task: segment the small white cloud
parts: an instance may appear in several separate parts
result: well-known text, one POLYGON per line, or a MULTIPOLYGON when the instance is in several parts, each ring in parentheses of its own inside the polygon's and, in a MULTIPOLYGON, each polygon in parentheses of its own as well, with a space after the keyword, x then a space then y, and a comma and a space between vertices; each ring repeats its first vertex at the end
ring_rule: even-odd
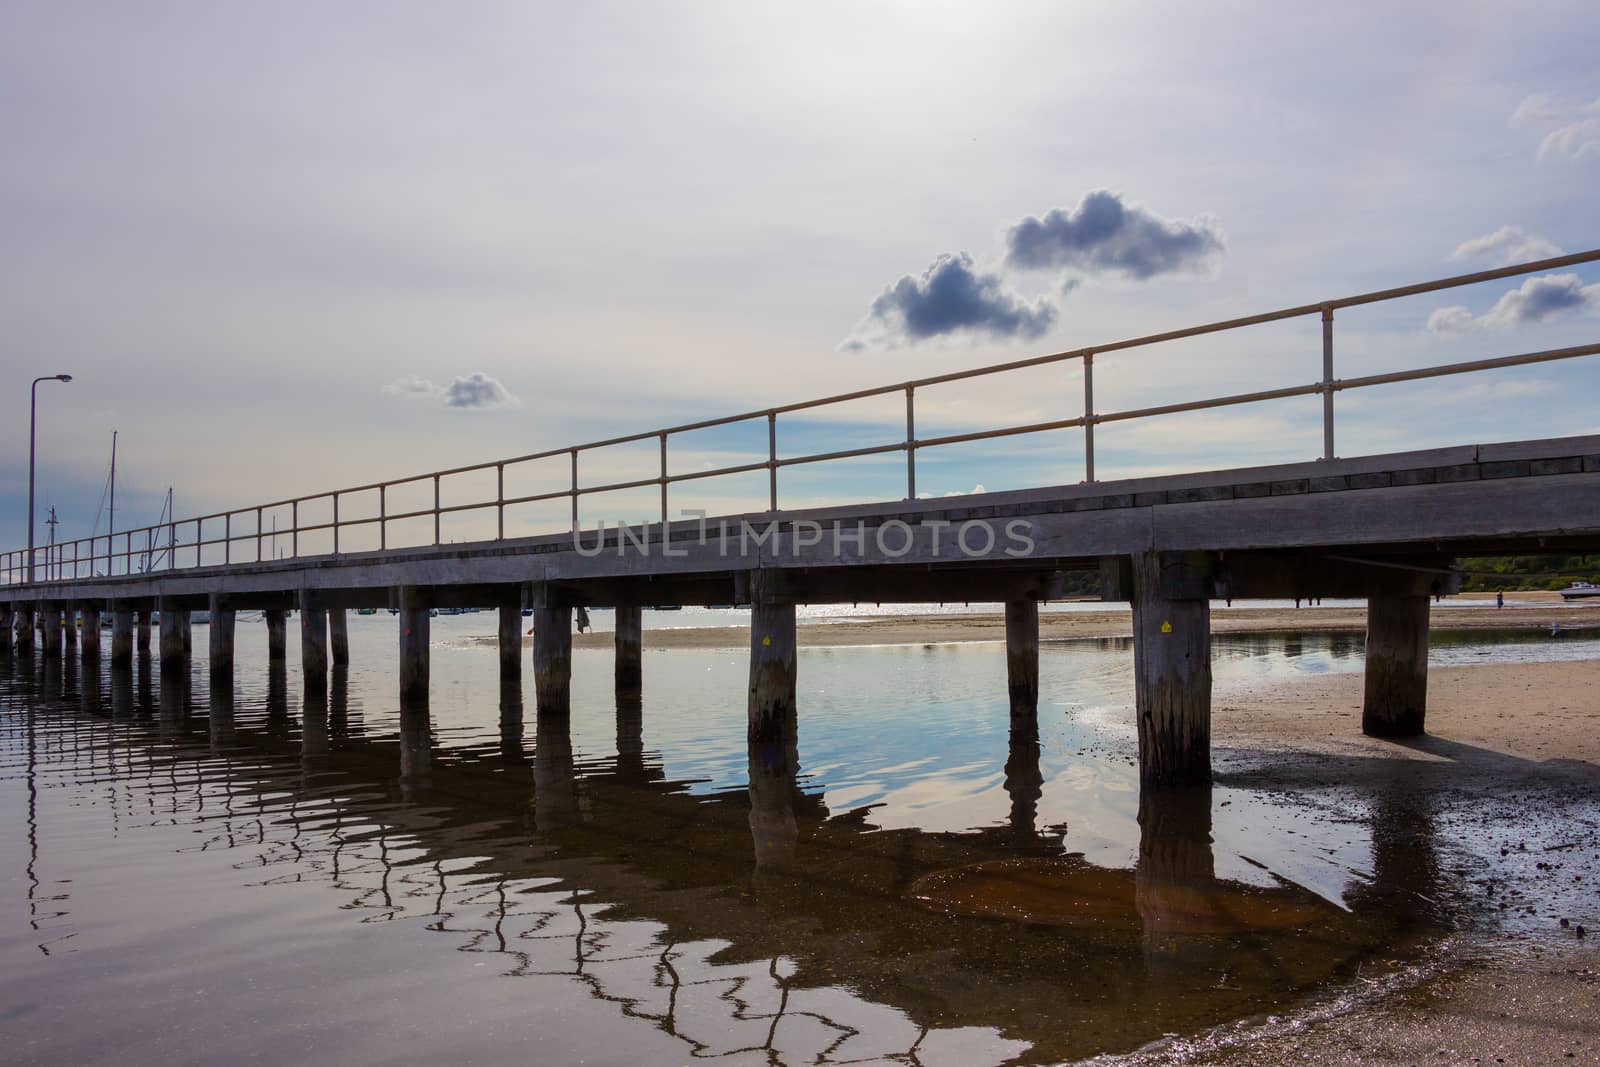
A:
POLYGON ((384 386, 381 391, 386 396, 416 396, 438 401, 448 407, 463 409, 484 409, 496 407, 518 406, 521 402, 497 380, 481 372, 475 372, 469 375, 456 377, 446 386, 440 386, 430 380, 414 375, 408 375, 384 386))
POLYGON ((1564 101, 1547 94, 1536 94, 1523 99, 1510 118, 1511 125, 1546 130, 1537 154, 1540 161, 1560 156, 1575 159, 1591 155, 1600 155, 1600 99, 1585 103, 1564 101))
POLYGON ((1600 283, 1585 286, 1577 273, 1563 273, 1529 278, 1517 288, 1504 293, 1490 310, 1475 317, 1467 307, 1453 306, 1437 309, 1428 318, 1427 329, 1440 334, 1457 334, 1479 329, 1498 329, 1541 322, 1570 310, 1585 309, 1592 314, 1600 314, 1600 283))
POLYGON ((1527 233, 1519 227, 1507 225, 1487 234, 1464 241, 1456 248, 1451 258, 1457 260, 1489 258, 1506 265, 1553 257, 1561 254, 1562 249, 1545 239, 1527 233))

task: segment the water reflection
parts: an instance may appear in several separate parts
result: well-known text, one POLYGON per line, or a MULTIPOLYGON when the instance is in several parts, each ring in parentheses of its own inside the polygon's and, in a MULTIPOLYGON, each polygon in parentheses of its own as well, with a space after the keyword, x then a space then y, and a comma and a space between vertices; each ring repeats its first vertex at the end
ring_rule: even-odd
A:
MULTIPOLYGON (((74 933, 73 918, 39 875, 40 854, 84 848, 96 819, 124 820, 131 842, 173 825, 205 849, 235 850, 238 886, 315 885, 330 912, 368 923, 424 914, 440 945, 495 958, 495 975, 566 977, 576 994, 613 1012, 617 1028, 644 1026, 665 1059, 759 1053, 769 1062, 1058 1060, 1137 1046, 1156 1037, 1279 1008, 1366 963, 1403 957, 1432 933, 1438 915, 1419 902, 1451 891, 1437 853, 1434 812, 1402 789, 1374 792, 1373 877, 1339 908, 1285 881, 1251 885, 1218 874, 1219 789, 1140 795, 1131 860, 1119 867, 1062 852, 1066 826, 1042 826, 1051 731, 1021 724, 973 776, 989 775, 1003 793, 993 825, 961 831, 873 827, 870 805, 827 806, 814 776, 829 774, 820 756, 803 754, 798 720, 746 744, 742 787, 669 776, 662 752, 646 743, 659 719, 635 699, 614 706, 615 753, 588 759, 573 739, 576 716, 534 718, 530 756, 519 685, 498 688, 499 722, 460 744, 420 706, 400 709, 354 729, 350 678, 335 666, 326 700, 309 699, 291 722, 281 662, 257 691, 163 679, 158 725, 130 718, 135 681, 130 671, 110 672, 110 717, 105 716, 98 674, 70 680, 52 660, 33 668, 0 667, 5 765, 26 768, 29 906, 39 951, 74 933), (51 791, 96 798, 76 807, 72 834, 39 818, 36 798, 51 791)), ((826 752, 824 729, 807 721, 806 743, 826 752)), ((903 753, 918 750, 914 731, 896 736, 903 753)), ((203 919, 206 894, 182 901, 203 919)), ((146 862, 182 863, 169 848, 146 862)), ((609 1037, 590 1036, 603 1059, 609 1037)))

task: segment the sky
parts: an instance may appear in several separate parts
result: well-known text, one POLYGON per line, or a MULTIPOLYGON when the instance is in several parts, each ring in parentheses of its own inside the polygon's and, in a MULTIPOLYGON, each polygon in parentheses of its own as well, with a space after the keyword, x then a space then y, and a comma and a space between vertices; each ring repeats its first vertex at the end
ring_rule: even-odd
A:
MULTIPOLYGON (((825 2, 784 6, 741 3, 12 3, 0 12, 0 528, 5 549, 26 540, 29 381, 70 372, 39 387, 37 508, 55 507, 62 539, 102 532, 110 437, 118 431, 117 529, 154 521, 171 486, 180 518, 504 458, 1599 246, 1600 12, 1593 4, 1248 5, 825 2)), ((1340 377, 1593 342, 1600 331, 1600 267, 1586 266, 1339 313, 1335 347, 1340 377)), ((1580 360, 1340 395, 1339 454, 1600 431, 1600 355, 1580 360)), ((1311 382, 1321 376, 1320 324, 1311 319, 1101 357, 1094 368, 1100 412, 1311 382)), ((1100 427, 1095 440, 1099 478, 1316 458, 1321 448, 1320 401, 1308 398, 1100 427)), ((1076 362, 917 391, 917 433, 924 437, 1079 416, 1084 402, 1076 362)), ((1082 481, 1082 431, 1065 430, 917 453, 919 496, 1082 481)), ((900 441, 905 431, 903 391, 779 418, 779 454, 797 456, 900 441)), ((904 497, 905 458, 900 454, 783 470, 783 506, 904 497)), ((765 459, 767 424, 764 418, 669 439, 673 474, 765 459)), ((671 507, 729 511, 765 507, 765 473, 673 485, 671 507)), ((582 454, 584 485, 655 477, 659 441, 582 454)), ((653 517, 660 496, 652 487, 584 498, 584 521, 653 517)), ((566 489, 568 458, 507 469, 508 494, 566 489)), ((513 533, 566 523, 566 500, 512 508, 513 533)), ((446 504, 493 495, 494 470, 445 482, 446 504)), ((431 504, 431 481, 388 491, 388 512, 431 504)), ((450 517, 445 540, 483 536, 492 511, 450 517)), ((431 521, 398 523, 390 543, 431 536, 431 521)), ((343 518, 372 513, 372 492, 342 498, 343 518)))

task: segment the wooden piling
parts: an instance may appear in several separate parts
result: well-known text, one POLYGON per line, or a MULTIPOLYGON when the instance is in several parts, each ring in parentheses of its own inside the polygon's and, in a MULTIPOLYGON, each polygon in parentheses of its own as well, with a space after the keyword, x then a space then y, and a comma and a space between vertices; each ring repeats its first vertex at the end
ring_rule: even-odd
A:
POLYGON ((13 641, 13 622, 14 614, 12 606, 8 604, 0 604, 0 653, 10 653, 13 641))
POLYGON ((62 637, 64 650, 71 652, 77 649, 78 643, 78 622, 76 609, 70 605, 62 612, 62 637))
POLYGON ((151 654, 152 620, 153 609, 148 606, 138 611, 136 623, 136 647, 139 657, 148 663, 151 654))
POLYGON ((520 681, 522 672, 521 651, 522 647, 521 604, 519 600, 509 601, 498 606, 498 640, 500 675, 502 681, 520 681))
POLYGON ((111 645, 111 664, 113 668, 126 668, 131 666, 133 659, 133 612, 124 602, 113 602, 112 609, 113 623, 111 645))
POLYGON ((1020 727, 1025 731, 1030 723, 1037 732, 1038 681, 1039 673, 1039 621, 1037 600, 1009 600, 1005 605, 1006 645, 1009 703, 1014 733, 1020 727))
POLYGON ((268 663, 286 663, 286 611, 279 609, 269 609, 263 612, 268 634, 268 663))
POLYGON ((331 658, 334 666, 347 666, 350 661, 347 614, 344 607, 327 608, 327 621, 331 650, 331 658))
POLYGON ((86 605, 80 609, 81 628, 82 627, 80 646, 81 656, 85 661, 97 664, 100 656, 100 612, 97 606, 86 605))
POLYGON ((35 650, 34 623, 34 616, 31 606, 17 613, 13 622, 13 646, 16 654, 26 658, 31 658, 35 650))
POLYGON ((234 666, 235 646, 236 612, 234 608, 225 606, 222 596, 214 594, 209 597, 209 665, 213 678, 231 674, 234 666))
POLYGON ((301 641, 301 658, 304 690, 307 694, 316 693, 326 695, 328 675, 328 633, 327 610, 316 603, 314 595, 308 591, 301 591, 299 608, 301 641))
POLYGON ((621 698, 636 697, 642 693, 642 608, 637 605, 618 605, 615 610, 614 652, 614 681, 616 694, 621 698))
POLYGON ((1362 731, 1370 736, 1389 737, 1415 736, 1424 733, 1429 639, 1429 596, 1407 592, 1402 594, 1384 594, 1369 596, 1362 731))
POLYGON ((795 606, 779 589, 779 579, 770 572, 756 571, 751 578, 752 598, 751 648, 749 672, 748 736, 751 743, 781 741, 797 713, 797 672, 795 606))
POLYGON ((430 663, 429 658, 430 624, 429 607, 422 588, 407 586, 398 591, 400 702, 403 713, 410 709, 426 709, 429 697, 430 663))
POLYGON ((1197 784, 1210 781, 1209 753, 1211 700, 1209 601, 1201 597, 1172 598, 1163 589, 1161 556, 1154 551, 1133 555, 1133 613, 1136 707, 1141 781, 1153 785, 1197 784))
POLYGON ((187 675, 190 655, 184 639, 189 610, 173 606, 170 602, 164 602, 160 608, 160 670, 164 679, 170 676, 187 675))
POLYGON ((57 658, 61 657, 62 626, 60 609, 47 607, 39 613, 39 623, 41 630, 43 655, 47 658, 57 658))
POLYGON ((559 595, 541 587, 536 589, 534 612, 534 643, 532 656, 535 678, 537 715, 565 717, 570 713, 570 693, 572 610, 569 602, 559 595))

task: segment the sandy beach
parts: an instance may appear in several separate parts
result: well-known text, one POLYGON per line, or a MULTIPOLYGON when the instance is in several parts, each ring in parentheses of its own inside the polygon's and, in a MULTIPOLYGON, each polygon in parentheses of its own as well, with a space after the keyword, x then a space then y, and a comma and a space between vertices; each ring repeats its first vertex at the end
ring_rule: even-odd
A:
MULTIPOLYGON (((996 613, 871 616, 823 623, 802 621, 796 628, 800 647, 822 647, 988 641, 1004 641, 1004 616, 996 613)), ((1566 603, 1555 593, 1519 593, 1508 596, 1505 609, 1497 609, 1492 598, 1452 598, 1450 606, 1439 606, 1432 614, 1433 629, 1482 629, 1523 628, 1547 631, 1553 626, 1600 629, 1600 603, 1566 603)), ((1242 601, 1236 606, 1215 608, 1212 613, 1213 632, 1365 631, 1365 608, 1308 606, 1299 608, 1253 607, 1242 601)), ((1109 606, 1102 609, 1040 613, 1041 641, 1131 636, 1131 614, 1127 607, 1109 606)), ((669 627, 647 628, 644 639, 645 648, 739 648, 748 642, 748 630, 745 626, 669 627)), ((610 648, 612 635, 603 631, 574 635, 574 648, 610 648)))

